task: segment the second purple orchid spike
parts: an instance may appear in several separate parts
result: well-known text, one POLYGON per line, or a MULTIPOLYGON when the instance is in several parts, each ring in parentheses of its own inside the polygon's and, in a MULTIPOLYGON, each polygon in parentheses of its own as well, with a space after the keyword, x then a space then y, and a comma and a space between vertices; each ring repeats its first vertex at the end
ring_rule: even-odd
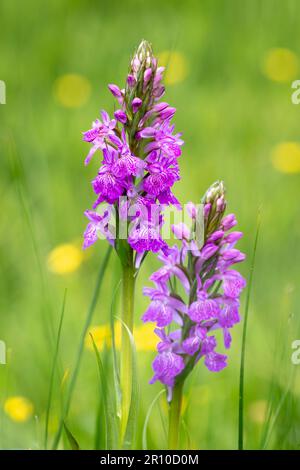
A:
POLYGON ((218 330, 223 331, 223 341, 225 349, 229 349, 231 342, 230 329, 240 321, 239 312, 239 298, 246 282, 239 272, 229 268, 233 265, 244 260, 246 256, 234 247, 243 234, 237 231, 228 232, 237 224, 234 214, 224 216, 226 205, 224 186, 222 182, 217 182, 209 188, 203 199, 200 212, 191 202, 188 207, 191 218, 191 229, 182 223, 172 228, 181 245, 176 245, 158 257, 164 265, 150 277, 156 287, 144 289, 144 294, 151 298, 151 303, 142 317, 143 321, 156 323, 155 331, 160 339, 158 346, 158 354, 153 363, 154 374, 151 383, 158 380, 168 387, 170 401, 172 397, 172 390, 176 383, 183 381, 202 358, 208 370, 215 372, 222 370, 227 364, 227 356, 217 351, 217 339, 214 333, 218 330), (204 239, 201 246, 195 235, 198 216, 203 217, 204 239))

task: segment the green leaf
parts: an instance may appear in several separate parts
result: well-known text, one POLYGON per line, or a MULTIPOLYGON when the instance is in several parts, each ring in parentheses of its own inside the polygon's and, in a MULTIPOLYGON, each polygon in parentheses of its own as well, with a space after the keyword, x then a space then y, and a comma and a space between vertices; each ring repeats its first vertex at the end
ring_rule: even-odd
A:
POLYGON ((99 373, 100 383, 100 388, 102 393, 102 397, 104 406, 104 410, 106 426, 106 449, 116 449, 118 441, 118 426, 115 403, 114 402, 113 395, 109 389, 109 386, 107 380, 107 374, 103 366, 100 354, 94 341, 92 334, 90 334, 92 341, 97 361, 99 373))
POLYGON ((65 422, 63 422, 63 426, 68 440, 72 450, 80 450, 80 449, 79 445, 77 441, 71 432, 68 428, 65 422))
POLYGON ((142 442, 143 450, 147 450, 147 429, 149 420, 154 406, 162 394, 165 393, 165 389, 163 389, 157 394, 151 403, 148 409, 145 420, 143 428, 142 438, 142 442))
POLYGON ((79 371, 82 356, 84 348, 85 338, 92 320, 93 314, 96 307, 102 283, 104 276, 108 263, 112 249, 110 245, 107 250, 99 271, 92 299, 86 315, 85 323, 82 330, 75 365, 71 378, 63 411, 58 430, 53 443, 52 449, 55 450, 59 443, 63 427, 63 424, 68 414, 79 371))
POLYGON ((121 320, 120 320, 128 335, 129 336, 132 353, 132 386, 131 399, 126 429, 124 437, 123 442, 122 448, 127 450, 133 448, 134 441, 136 433, 137 423, 137 419, 139 396, 139 389, 137 377, 137 367, 136 350, 133 336, 127 325, 121 320))

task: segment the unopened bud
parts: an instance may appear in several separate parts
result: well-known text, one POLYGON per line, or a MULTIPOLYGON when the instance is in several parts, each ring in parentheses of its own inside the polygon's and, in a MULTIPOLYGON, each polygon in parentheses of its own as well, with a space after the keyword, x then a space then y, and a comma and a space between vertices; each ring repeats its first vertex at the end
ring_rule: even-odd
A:
POLYGON ((137 78, 140 72, 143 71, 143 79, 145 71, 153 65, 153 54, 151 45, 148 41, 144 40, 143 40, 138 47, 138 48, 132 60, 131 65, 131 72, 134 77, 137 78))
POLYGON ((133 99, 132 104, 132 108, 134 113, 136 113, 141 106, 142 104, 142 100, 139 98, 137 97, 133 99))
POLYGON ((203 199, 204 208, 209 208, 209 210, 205 210, 205 215, 204 213, 205 221, 205 232, 207 238, 214 232, 220 228, 220 224, 224 213, 226 208, 225 191, 225 187, 223 181, 217 181, 209 188, 205 195, 203 199))

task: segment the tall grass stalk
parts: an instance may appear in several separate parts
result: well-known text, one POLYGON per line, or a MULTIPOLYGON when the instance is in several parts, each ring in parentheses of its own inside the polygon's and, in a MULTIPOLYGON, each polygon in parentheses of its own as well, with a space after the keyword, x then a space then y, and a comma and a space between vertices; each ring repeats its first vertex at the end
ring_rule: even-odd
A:
POLYGON ((252 289, 253 277, 257 247, 260 228, 261 222, 261 216, 259 211, 257 222, 256 234, 255 235, 253 252, 251 261, 247 292, 245 309, 245 313, 243 327, 242 341, 241 358, 240 366, 239 389, 238 416, 238 450, 244 450, 244 384, 245 364, 246 342, 247 333, 248 317, 251 293, 252 289))
POLYGON ((54 439, 53 445, 52 449, 56 449, 59 443, 65 421, 67 417, 69 410, 73 393, 75 388, 77 378, 79 371, 86 336, 89 327, 91 323, 92 317, 97 304, 98 299, 100 290, 104 276, 108 263, 112 249, 110 245, 107 250, 99 271, 95 287, 92 298, 86 317, 84 326, 82 330, 75 365, 68 390, 67 395, 63 409, 58 430, 54 439))

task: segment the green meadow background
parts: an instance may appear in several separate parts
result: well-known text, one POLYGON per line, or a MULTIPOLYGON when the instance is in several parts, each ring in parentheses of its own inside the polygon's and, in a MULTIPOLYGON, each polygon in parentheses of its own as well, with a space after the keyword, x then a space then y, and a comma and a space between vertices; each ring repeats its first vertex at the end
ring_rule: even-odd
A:
MULTIPOLYGON (((106 251, 106 241, 100 241, 83 254, 81 250, 82 234, 85 228, 84 209, 91 208, 94 197, 90 183, 97 170, 97 159, 87 168, 82 164, 89 148, 81 139, 81 132, 88 129, 103 107, 113 113, 114 102, 106 83, 124 84, 129 57, 142 38, 149 40, 162 62, 168 61, 165 100, 177 108, 176 129, 183 132, 185 143, 180 159, 182 180, 176 186, 175 192, 182 202, 198 201, 208 186, 217 179, 224 179, 227 188, 228 210, 235 212, 244 235, 239 246, 247 255, 247 261, 239 268, 248 279, 259 210, 262 217, 250 303, 245 368, 245 448, 299 449, 300 445, 300 367, 291 363, 292 341, 300 338, 299 320, 300 308, 299 279, 300 249, 300 107, 291 102, 293 80, 300 79, 299 4, 296 0, 231 0, 226 2, 219 0, 86 1, 82 0, 38 1, 2 0, 0 7, 0 79, 6 82, 6 105, 0 105, 1 212, 0 281, 0 338, 7 346, 7 365, 0 365, 0 448, 43 448, 46 409, 56 333, 59 321, 65 289, 67 289, 65 313, 49 425, 49 447, 57 429, 66 392, 74 366, 81 333, 101 262, 106 251)), ((186 385, 184 402, 184 422, 181 432, 181 447, 196 449, 237 449, 239 365, 243 322, 234 329, 228 368, 217 374, 209 373, 200 362, 186 385)), ((80 447, 90 449, 104 446, 104 419, 95 353, 85 347, 67 422, 80 447)), ((161 384, 149 385, 154 350, 143 345, 141 329, 137 356, 140 396, 137 447, 142 448, 142 430, 149 405, 161 388, 161 384)), ((110 259, 91 326, 109 325, 112 296, 121 276, 114 253, 110 259)), ((153 449, 165 447, 166 407, 163 396, 154 407, 148 426, 148 446, 153 449)), ((137 332, 141 326, 140 318, 148 303, 141 292, 157 263, 154 255, 148 255, 137 282, 135 315, 137 332)), ((108 373, 111 369, 109 343, 102 350, 108 373)), ((64 436, 59 447, 69 448, 69 444, 64 436)), ((244 292, 241 311, 244 316, 246 294, 244 292)), ((119 306, 116 300, 114 315, 119 316, 119 306)))

